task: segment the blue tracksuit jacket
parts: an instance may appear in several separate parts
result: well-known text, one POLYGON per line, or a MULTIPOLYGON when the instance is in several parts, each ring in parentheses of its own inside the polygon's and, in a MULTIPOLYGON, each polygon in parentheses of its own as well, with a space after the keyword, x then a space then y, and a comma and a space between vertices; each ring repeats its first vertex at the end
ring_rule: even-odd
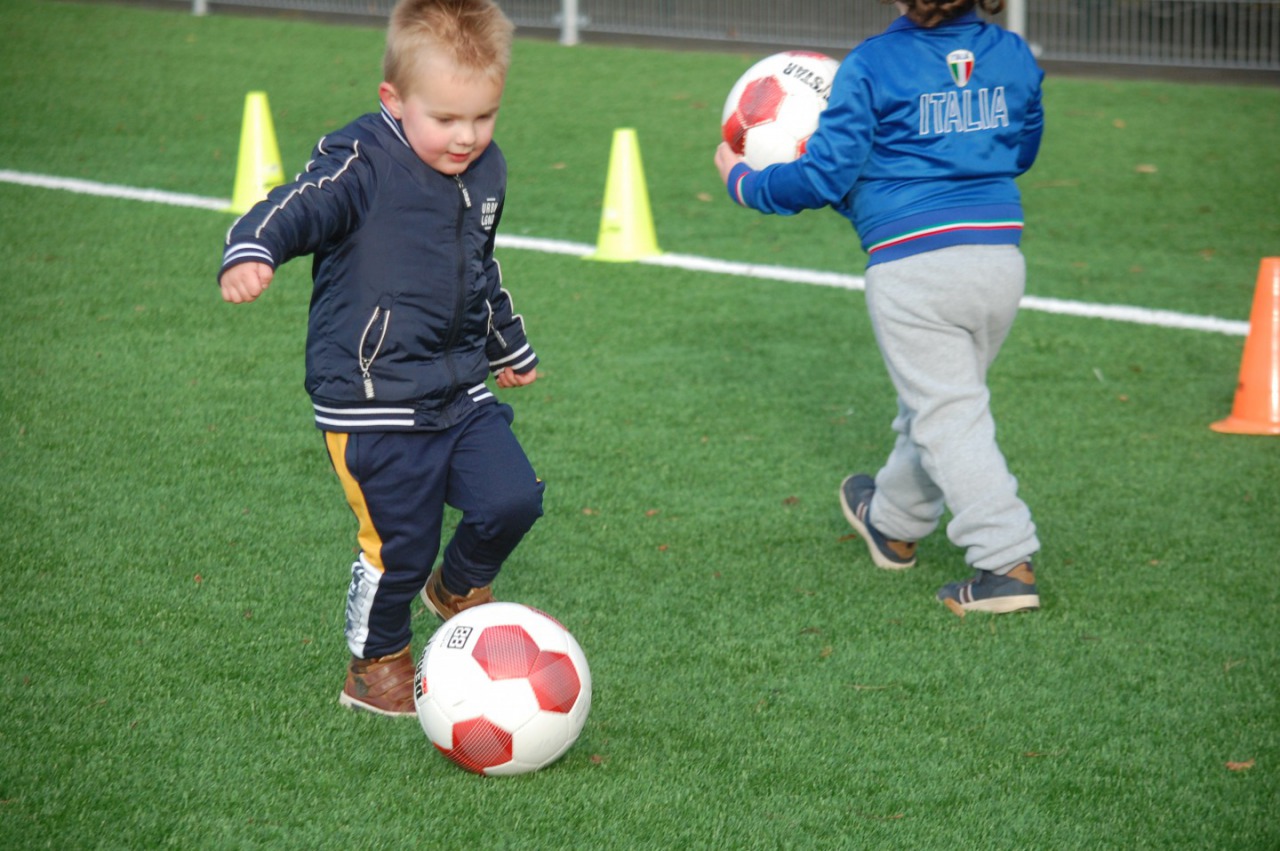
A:
POLYGON ((506 161, 494 143, 459 177, 445 176, 423 163, 411 149, 400 125, 384 108, 380 114, 368 114, 320 140, 306 169, 294 182, 277 188, 233 225, 227 236, 221 270, 252 260, 276 267, 294 257, 313 254, 313 288, 307 333, 305 386, 312 399, 317 427, 326 431, 438 431, 457 424, 479 405, 495 401, 484 380, 507 367, 524 374, 539 362, 503 284, 493 248, 506 190, 506 161))
POLYGON ((755 171, 741 163, 730 172, 728 190, 736 202, 763 212, 787 215, 829 205, 854 223, 870 265, 957 244, 1019 244, 1022 225, 1021 200, 1013 178, 1029 169, 1037 153, 1043 127, 1041 72, 1024 40, 970 12, 930 29, 918 26, 904 16, 851 51, 837 73, 827 108, 801 159, 755 171))

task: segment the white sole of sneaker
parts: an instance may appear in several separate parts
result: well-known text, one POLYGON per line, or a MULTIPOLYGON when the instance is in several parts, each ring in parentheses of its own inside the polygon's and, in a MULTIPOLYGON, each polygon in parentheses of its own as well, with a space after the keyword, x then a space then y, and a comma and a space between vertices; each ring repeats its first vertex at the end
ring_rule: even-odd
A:
POLYGON ((420 601, 425 604, 427 610, 443 622, 449 618, 437 608, 429 596, 425 587, 419 593, 420 601))
POLYGON ((1010 595, 1012 596, 996 597, 965 604, 951 598, 947 598, 942 601, 945 606, 956 615, 963 617, 968 612, 983 612, 993 614, 1002 614, 1035 610, 1039 608, 1039 595, 1010 595))
POLYGON ((380 709, 350 696, 345 691, 340 693, 338 701, 342 706, 350 710, 378 715, 384 717, 416 717, 416 712, 392 712, 380 709))
POLYGON ((848 504, 844 491, 843 481, 838 493, 842 511, 847 521, 863 541, 873 562, 877 567, 888 570, 905 570, 915 566, 916 562, 914 558, 905 563, 888 560, 875 545, 865 524, 858 518, 854 509, 848 504))

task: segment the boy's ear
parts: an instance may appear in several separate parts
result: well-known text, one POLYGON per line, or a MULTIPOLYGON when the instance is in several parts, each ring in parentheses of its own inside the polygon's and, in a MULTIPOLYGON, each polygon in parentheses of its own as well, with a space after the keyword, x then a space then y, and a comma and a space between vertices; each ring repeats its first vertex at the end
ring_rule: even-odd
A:
POLYGON ((398 120, 403 120, 403 108, 401 98, 393 85, 386 81, 380 83, 378 91, 380 100, 386 107, 393 117, 398 120))

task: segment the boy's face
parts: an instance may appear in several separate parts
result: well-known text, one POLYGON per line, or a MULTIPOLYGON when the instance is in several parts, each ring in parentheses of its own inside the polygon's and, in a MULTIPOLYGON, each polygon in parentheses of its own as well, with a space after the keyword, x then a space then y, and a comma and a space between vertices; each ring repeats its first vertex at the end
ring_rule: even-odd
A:
POLYGON ((433 55, 418 64, 408 91, 401 91, 385 80, 379 87, 379 96, 393 117, 401 121, 409 144, 420 159, 434 170, 447 175, 460 175, 479 157, 492 141, 504 84, 483 74, 459 69, 451 61, 433 55))

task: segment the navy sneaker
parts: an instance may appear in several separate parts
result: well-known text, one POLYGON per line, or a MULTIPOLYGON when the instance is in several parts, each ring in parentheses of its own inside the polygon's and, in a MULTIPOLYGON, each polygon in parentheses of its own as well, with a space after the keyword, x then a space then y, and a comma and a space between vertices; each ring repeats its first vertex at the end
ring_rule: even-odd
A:
POLYGON ((916 564, 916 543, 887 538, 872 526, 868 518, 869 506, 875 490, 875 481, 870 475, 856 474, 848 477, 842 482, 839 493, 842 510, 847 520, 867 545, 872 560, 878 567, 895 570, 910 568, 916 564))
POLYGON ((969 611, 977 611, 999 614, 1039 609, 1039 598, 1036 588, 1033 564, 1028 561, 1020 564, 1006 575, 997 575, 988 571, 977 570, 975 577, 966 581, 948 584, 938 591, 936 597, 954 613, 962 617, 969 611))

